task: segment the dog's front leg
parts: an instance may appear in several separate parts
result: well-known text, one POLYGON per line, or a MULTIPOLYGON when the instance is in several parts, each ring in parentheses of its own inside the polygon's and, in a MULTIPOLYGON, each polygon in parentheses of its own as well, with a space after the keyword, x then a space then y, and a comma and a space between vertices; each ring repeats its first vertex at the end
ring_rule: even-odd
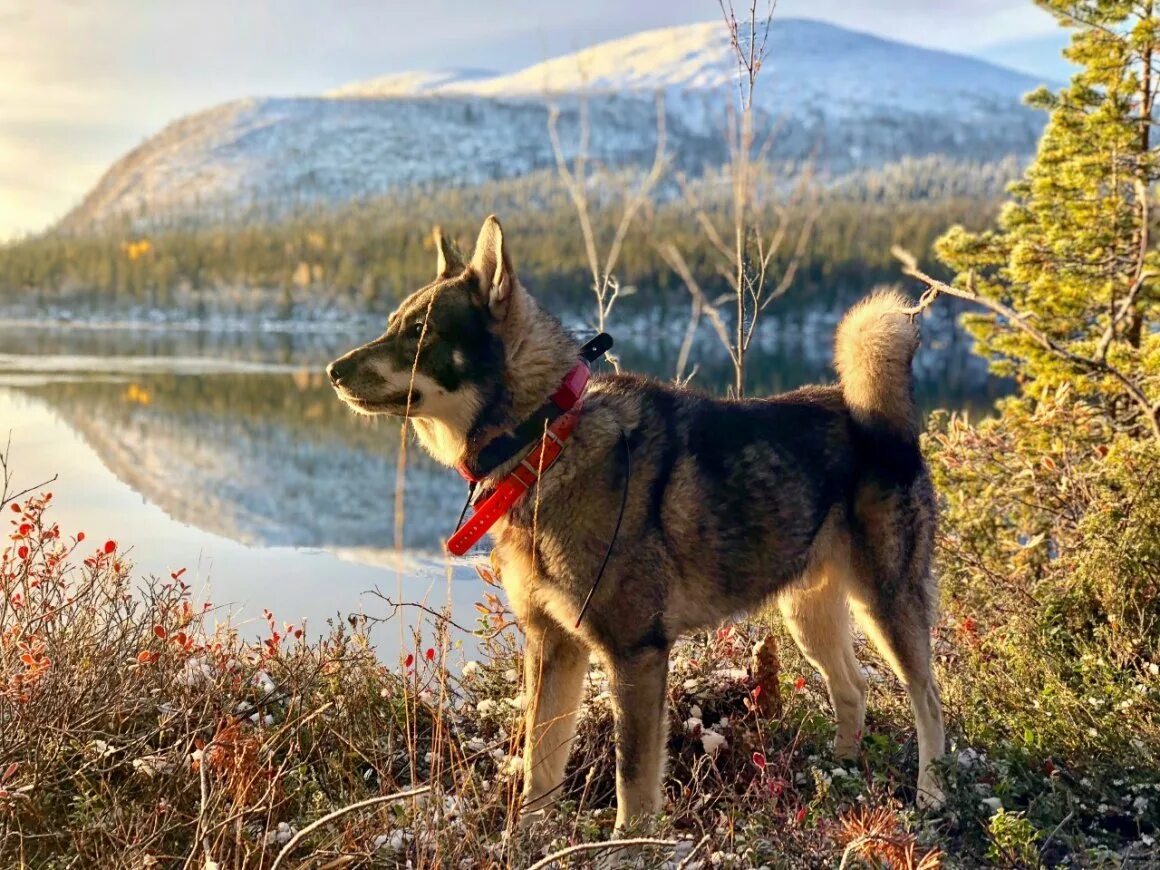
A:
POLYGON ((661 806, 661 785, 665 763, 668 650, 652 648, 633 653, 624 658, 610 660, 610 684, 615 716, 617 806, 616 828, 621 831, 630 821, 658 811, 661 806))
POLYGON ((547 615, 534 609, 525 619, 525 690, 527 701, 524 760, 524 813, 530 813, 542 809, 558 798, 576 726, 576 718, 589 658, 588 650, 547 615))

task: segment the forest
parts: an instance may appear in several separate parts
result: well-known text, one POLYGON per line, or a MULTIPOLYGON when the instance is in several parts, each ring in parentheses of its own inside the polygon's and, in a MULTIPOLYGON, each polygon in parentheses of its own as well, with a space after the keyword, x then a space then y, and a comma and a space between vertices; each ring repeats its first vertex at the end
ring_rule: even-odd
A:
MULTIPOLYGON (((321 310, 383 315, 405 294, 429 280, 432 225, 441 224, 467 244, 483 215, 496 212, 521 240, 520 276, 539 296, 555 304, 578 306, 588 301, 591 282, 575 211, 556 172, 541 171, 522 179, 492 182, 474 188, 407 191, 354 204, 294 211, 257 220, 249 215, 152 219, 143 227, 128 219, 80 233, 49 232, 0 247, 0 308, 47 309, 59 306, 86 311, 122 311, 131 307, 184 311, 190 318, 209 312, 248 311, 285 317, 306 316, 321 310)), ((813 224, 801 256, 799 287, 804 291, 784 300, 788 306, 809 306, 814 291, 896 278, 899 271, 888 250, 901 241, 925 251, 944 228, 956 223, 978 228, 994 217, 1004 185, 1018 174, 1020 163, 1015 157, 992 164, 963 164, 939 158, 914 159, 824 182, 801 170, 755 167, 755 183, 776 191, 790 185, 792 194, 760 197, 770 219, 786 222, 794 235, 806 220, 813 224)), ((679 245, 692 268, 712 274, 710 245, 697 228, 696 211, 722 215, 729 207, 729 179, 711 175, 660 189, 628 231, 618 269, 619 281, 638 290, 635 306, 687 304, 687 296, 656 247, 662 241, 679 245)), ((628 171, 600 170, 592 176, 591 216, 597 235, 611 235, 621 217, 623 190, 635 181, 628 171)))

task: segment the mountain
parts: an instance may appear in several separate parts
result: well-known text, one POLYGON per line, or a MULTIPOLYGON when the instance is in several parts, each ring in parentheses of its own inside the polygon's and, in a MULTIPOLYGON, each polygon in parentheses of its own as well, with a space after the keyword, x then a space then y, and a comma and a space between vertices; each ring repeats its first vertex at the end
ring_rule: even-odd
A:
MULTIPOLYGON (((348 85, 321 97, 242 99, 178 120, 116 162, 62 226, 73 231, 123 215, 145 220, 183 216, 268 215, 310 203, 339 203, 404 187, 435 184, 461 185, 520 175, 555 164, 546 130, 550 105, 559 108, 561 139, 568 155, 576 153, 581 103, 587 101, 593 157, 612 164, 649 160, 655 147, 654 101, 658 92, 665 96, 667 146, 679 169, 694 174, 726 159, 722 131, 737 88, 737 68, 727 33, 719 21, 643 32, 507 74, 455 69, 400 74, 348 85)), ((1031 151, 1042 126, 1041 116, 1021 105, 1020 97, 1040 83, 1036 78, 974 59, 895 42, 809 20, 775 20, 755 99, 759 129, 773 132, 775 158, 812 158, 822 171, 836 173, 906 157, 933 154, 985 160, 1031 151)))

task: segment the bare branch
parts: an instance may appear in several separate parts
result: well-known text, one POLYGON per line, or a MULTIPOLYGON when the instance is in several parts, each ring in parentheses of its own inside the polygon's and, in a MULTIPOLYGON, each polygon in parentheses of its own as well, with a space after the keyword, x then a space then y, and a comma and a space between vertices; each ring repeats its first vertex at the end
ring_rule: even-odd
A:
POLYGON ((577 153, 570 167, 559 136, 559 110, 554 105, 549 112, 548 131, 560 178, 574 205, 581 228, 597 306, 597 329, 604 331, 606 320, 620 295, 620 284, 614 273, 625 239, 640 211, 649 200, 651 193, 659 183, 668 165, 666 138, 666 118, 663 93, 658 92, 656 99, 657 125, 656 146, 651 167, 634 190, 625 189, 623 211, 608 247, 602 269, 587 191, 589 179, 587 166, 590 131, 587 109, 587 97, 582 98, 580 110, 580 139, 577 153))
POLYGON ((11 431, 8 436, 5 447, 0 453, 0 508, 6 507, 10 503, 15 501, 25 495, 53 483, 58 480, 60 474, 55 474, 50 478, 16 492, 10 492, 12 477, 9 461, 11 446, 11 431))
POLYGON ((429 785, 384 796, 375 797, 351 804, 334 811, 307 825, 294 834, 280 851, 271 865, 270 870, 277 870, 292 852, 299 842, 318 828, 353 811, 422 795, 432 791, 429 785))
POLYGON ((635 192, 627 201, 607 256, 604 271, 605 277, 612 274, 618 260, 623 242, 637 213, 646 202, 663 175, 668 163, 666 148, 666 117, 663 91, 658 91, 656 97, 656 108, 657 122, 656 145, 653 162, 649 171, 635 192))
POLYGON ((682 280, 693 299, 694 303, 709 320, 720 341, 728 353, 732 362, 736 365, 737 361, 728 328, 715 304, 709 302, 705 297, 699 283, 694 276, 683 256, 671 242, 664 242, 657 246, 657 250, 666 262, 682 280))
POLYGON ((704 307, 703 297, 699 294, 694 294, 690 316, 679 349, 674 375, 674 380, 679 384, 686 384, 695 373, 695 369, 686 378, 685 373, 704 307))
POLYGON ((978 305, 1003 318, 1047 351, 1087 372, 1106 375, 1117 381, 1142 411, 1155 439, 1160 443, 1160 402, 1152 402, 1139 384, 1102 359, 1086 357, 1072 352, 1032 325, 1014 309, 997 301, 978 294, 973 287, 973 278, 967 289, 955 287, 933 278, 920 270, 914 257, 910 252, 896 245, 891 249, 894 256, 902 263, 904 274, 922 281, 928 288, 917 305, 910 308, 899 309, 899 313, 915 316, 931 305, 940 294, 956 297, 978 305))
POLYGON ((699 206, 691 188, 683 176, 678 176, 677 180, 686 202, 693 210, 697 221, 708 240, 722 257, 732 265, 734 260, 735 252, 725 241, 705 210, 699 206))
POLYGON ((436 610, 418 602, 396 601, 384 593, 376 586, 370 593, 384 602, 392 610, 385 616, 367 616, 368 622, 389 622, 395 617, 399 610, 406 608, 413 608, 419 610, 433 618, 440 624, 449 626, 467 634, 476 634, 473 630, 456 623, 446 612, 436 610))
MULTIPOLYGON (((586 97, 581 97, 581 137, 579 151, 575 159, 575 169, 570 168, 561 143, 558 130, 559 110, 555 105, 549 111, 548 130, 560 177, 576 209, 585 246, 585 250, 593 280, 593 286, 599 297, 599 262, 588 207, 586 185, 586 154, 588 141, 586 106, 586 97)), ((603 299, 599 298, 601 309, 603 309, 603 299)))
POLYGON ((529 866, 527 870, 543 870, 557 863, 562 859, 581 852, 617 850, 633 846, 658 846, 673 849, 678 845, 677 841, 648 838, 637 838, 577 844, 560 850, 551 854, 529 866))
POLYGON ((1097 347, 1095 358, 1101 361, 1105 360, 1116 334, 1116 329, 1119 324, 1134 308, 1141 291, 1148 281, 1158 277, 1157 273, 1145 269, 1150 237, 1149 216, 1149 199, 1147 187, 1142 180, 1137 179, 1135 185, 1137 198, 1140 205, 1140 235, 1137 253, 1134 278, 1125 297, 1110 319, 1097 347))

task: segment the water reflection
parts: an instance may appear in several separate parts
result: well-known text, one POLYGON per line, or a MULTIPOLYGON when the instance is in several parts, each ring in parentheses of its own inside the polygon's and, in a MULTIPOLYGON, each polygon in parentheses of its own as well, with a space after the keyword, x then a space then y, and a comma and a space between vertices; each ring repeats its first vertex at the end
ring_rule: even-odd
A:
MULTIPOLYGON (((132 331, 109 329, 0 329, 0 382, 44 401, 84 439, 109 470, 158 509, 178 521, 249 545, 323 548, 332 551, 388 550, 396 539, 395 500, 400 449, 406 448, 402 541, 407 550, 437 554, 463 496, 458 476, 437 466, 390 421, 358 419, 336 401, 321 369, 325 361, 376 331, 369 325, 342 332, 207 333, 192 330, 132 331)), ((831 378, 828 352, 838 312, 812 311, 792 320, 769 321, 750 355, 750 391, 757 396, 831 378)), ((925 346, 916 363, 918 399, 923 406, 983 407, 1004 390, 970 354, 947 320, 925 323, 925 346)), ((617 350, 624 368, 671 376, 678 351, 679 329, 639 322, 618 335, 617 350)), ((695 384, 722 385, 731 378, 728 360, 706 332, 694 348, 695 384)))

